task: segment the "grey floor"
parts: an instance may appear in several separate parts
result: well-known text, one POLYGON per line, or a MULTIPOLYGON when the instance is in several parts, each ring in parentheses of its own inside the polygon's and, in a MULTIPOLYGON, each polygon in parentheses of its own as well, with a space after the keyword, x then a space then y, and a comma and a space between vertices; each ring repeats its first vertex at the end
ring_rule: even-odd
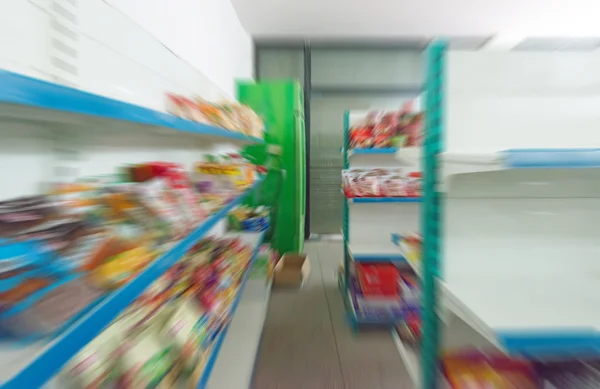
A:
POLYGON ((306 244, 305 250, 311 261, 311 274, 303 289, 294 291, 273 290, 269 309, 254 372, 253 389, 414 389, 402 361, 388 331, 370 331, 353 334, 345 320, 345 309, 337 286, 336 271, 342 259, 342 242, 312 242, 306 244))

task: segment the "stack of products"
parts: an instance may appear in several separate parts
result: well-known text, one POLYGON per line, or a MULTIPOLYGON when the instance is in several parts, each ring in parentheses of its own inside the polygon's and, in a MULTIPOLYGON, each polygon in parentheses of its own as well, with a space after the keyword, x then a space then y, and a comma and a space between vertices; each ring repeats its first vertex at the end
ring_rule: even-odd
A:
POLYGON ((63 372, 63 378, 74 388, 110 388, 133 389, 155 387, 172 388, 176 383, 187 383, 195 388, 210 354, 215 340, 231 319, 232 302, 237 296, 241 281, 250 264, 253 248, 245 245, 239 239, 225 239, 207 238, 198 242, 192 250, 152 285, 115 321, 80 353, 71 360, 63 372))
POLYGON ((414 274, 410 269, 399 268, 393 264, 387 263, 376 263, 370 264, 356 263, 351 276, 350 289, 353 307, 356 313, 362 317, 376 320, 399 322, 408 317, 418 315, 420 304, 420 289, 414 274))
POLYGON ((127 166, 121 175, 125 182, 106 179, 91 179, 79 183, 56 185, 48 195, 21 198, 0 202, 0 337, 10 339, 33 339, 55 335, 113 290, 130 281, 172 243, 182 238, 209 216, 211 208, 222 206, 233 197, 234 191, 228 196, 208 196, 195 190, 194 185, 180 165, 158 162, 127 166))
POLYGON ((408 147, 419 146, 421 143, 422 131, 424 124, 424 117, 422 112, 415 113, 411 102, 403 106, 400 110, 391 112, 377 111, 369 112, 363 121, 352 126, 349 131, 350 148, 378 148, 401 147, 408 147))
POLYGON ((213 155, 205 155, 205 160, 195 164, 194 169, 193 181, 197 191, 207 198, 214 200, 221 198, 229 198, 246 189, 252 185, 258 177, 258 168, 237 154, 213 155))
POLYGON ((258 232, 267 230, 269 226, 269 217, 270 211, 269 207, 263 206, 254 207, 248 206, 240 206, 233 210, 228 216, 229 229, 233 231, 249 231, 258 232))
POLYGON ((268 244, 263 244, 260 248, 254 261, 253 264, 250 275, 251 278, 255 278, 266 279, 269 283, 271 279, 272 281, 275 265, 277 262, 278 256, 276 251, 271 248, 268 244))
POLYGON ((347 198, 364 197, 421 197, 421 181, 422 175, 418 172, 412 172, 408 174, 403 173, 402 169, 382 168, 374 168, 372 169, 347 169, 342 171, 342 184, 344 193, 347 198))
POLYGON ((216 126, 262 139, 264 135, 264 124, 262 120, 252 109, 247 106, 232 102, 213 103, 200 99, 190 99, 186 97, 173 94, 167 94, 167 112, 176 116, 197 122, 216 126))
POLYGON ((538 361, 531 361, 519 358, 514 358, 503 355, 486 355, 478 351, 474 351, 467 353, 448 355, 443 359, 442 370, 450 387, 454 389, 489 388, 526 389, 553 389, 600 388, 600 364, 597 359, 577 359, 538 361))
MULTIPOLYGON (((414 269, 421 269, 421 258, 422 238, 421 234, 417 233, 406 233, 401 236, 399 243, 401 250, 402 254, 414 269)), ((421 270, 417 270, 418 273, 421 270)))

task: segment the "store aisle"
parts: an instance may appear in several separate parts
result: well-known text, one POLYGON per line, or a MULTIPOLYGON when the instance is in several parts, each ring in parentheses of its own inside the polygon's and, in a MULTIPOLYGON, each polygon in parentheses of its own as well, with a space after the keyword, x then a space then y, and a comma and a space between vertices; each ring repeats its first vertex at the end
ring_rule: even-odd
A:
POLYGON ((371 331, 354 334, 345 321, 344 305, 337 286, 336 271, 343 257, 341 242, 312 242, 306 244, 306 251, 311 261, 311 276, 302 290, 289 291, 273 290, 260 347, 257 357, 252 389, 413 389, 407 372, 388 331, 371 331))

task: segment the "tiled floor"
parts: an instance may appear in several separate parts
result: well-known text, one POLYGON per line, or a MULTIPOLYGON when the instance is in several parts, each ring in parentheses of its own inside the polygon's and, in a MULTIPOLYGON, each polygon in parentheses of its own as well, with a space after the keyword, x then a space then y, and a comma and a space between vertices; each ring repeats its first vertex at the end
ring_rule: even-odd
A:
POLYGON ((336 272, 342 258, 341 242, 325 242, 307 242, 305 250, 311 261, 311 271, 310 278, 301 290, 291 291, 273 290, 268 314, 254 372, 253 389, 414 389, 392 339, 388 331, 371 331, 354 334, 345 321, 345 310, 337 285, 336 272))

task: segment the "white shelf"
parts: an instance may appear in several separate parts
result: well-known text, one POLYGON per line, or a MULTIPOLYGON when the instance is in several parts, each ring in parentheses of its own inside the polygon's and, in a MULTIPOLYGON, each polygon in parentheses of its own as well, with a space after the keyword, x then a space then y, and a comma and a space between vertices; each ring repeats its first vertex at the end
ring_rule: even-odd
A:
POLYGON ((419 356, 414 349, 410 346, 404 344, 397 332, 395 328, 391 330, 392 337, 411 380, 415 389, 420 388, 421 372, 419 356))
POLYGON ((271 283, 263 279, 250 279, 247 283, 235 315, 230 324, 227 336, 223 344, 207 385, 207 389, 250 389, 255 364, 255 360, 261 339, 264 321, 268 310, 271 288, 271 283), (233 368, 236 374, 231 373, 233 368))
POLYGON ((358 261, 355 257, 366 257, 370 256, 375 257, 382 257, 399 258, 398 248, 390 242, 386 243, 376 244, 368 244, 350 243, 348 244, 349 250, 352 256, 358 261))
POLYGON ((561 149, 540 149, 514 149, 502 151, 481 152, 465 151, 449 151, 441 154, 442 164, 442 176, 440 182, 441 188, 445 190, 451 177, 459 174, 480 173, 516 169, 551 169, 594 168, 600 167, 600 149, 577 148, 561 149))

